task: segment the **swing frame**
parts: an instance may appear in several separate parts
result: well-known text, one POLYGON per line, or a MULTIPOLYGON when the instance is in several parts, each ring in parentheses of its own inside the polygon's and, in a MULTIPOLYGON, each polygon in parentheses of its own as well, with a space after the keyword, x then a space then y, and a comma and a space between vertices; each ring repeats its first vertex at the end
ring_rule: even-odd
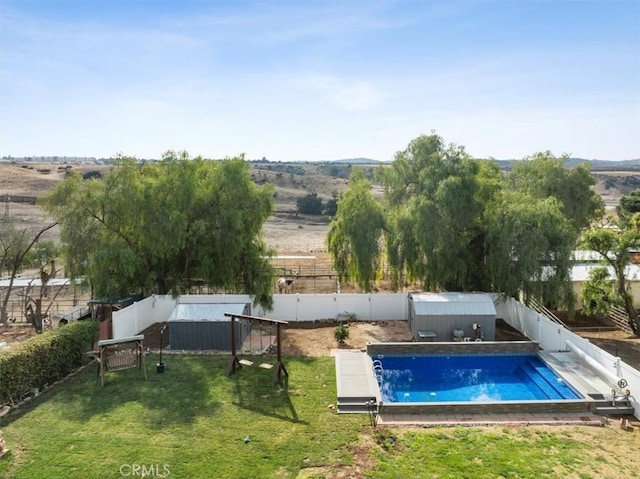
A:
POLYGON ((276 325, 276 337, 277 363, 274 369, 273 380, 273 385, 282 384, 282 374, 288 377, 288 373, 282 360, 281 349, 281 325, 287 325, 289 321, 278 320, 240 314, 230 313, 223 314, 231 319, 231 350, 232 356, 228 370, 228 377, 244 366, 238 358, 235 337, 235 323, 236 319, 263 322, 276 325))

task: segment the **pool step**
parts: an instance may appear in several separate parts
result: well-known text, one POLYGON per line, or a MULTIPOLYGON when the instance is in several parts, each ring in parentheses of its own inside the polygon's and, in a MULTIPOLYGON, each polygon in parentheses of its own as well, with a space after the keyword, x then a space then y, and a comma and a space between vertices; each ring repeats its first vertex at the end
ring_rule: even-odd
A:
POLYGON ((595 405, 594 412, 598 414, 615 416, 630 415, 634 415, 634 408, 627 403, 626 400, 622 400, 612 401, 610 397, 606 400, 604 395, 600 394, 592 394, 590 395, 595 401, 595 405))
POLYGON ((538 371, 533 365, 527 362, 520 365, 521 370, 525 373, 528 378, 546 395, 551 399, 561 399, 562 395, 548 380, 548 379, 541 375, 538 371))
POLYGON ((611 406, 610 401, 605 405, 600 405, 596 404, 594 411, 596 414, 605 415, 619 416, 626 415, 634 415, 635 412, 633 407, 629 406, 611 406))

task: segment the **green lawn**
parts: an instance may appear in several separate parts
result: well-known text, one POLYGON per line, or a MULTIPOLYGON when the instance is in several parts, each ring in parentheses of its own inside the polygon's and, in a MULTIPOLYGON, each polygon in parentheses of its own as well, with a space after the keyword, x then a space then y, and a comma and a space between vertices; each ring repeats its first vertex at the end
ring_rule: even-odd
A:
POLYGON ((619 430, 611 427, 567 426, 506 427, 496 426, 481 428, 437 428, 426 430, 394 430, 378 433, 382 447, 375 452, 377 463, 370 477, 376 479, 467 479, 500 478, 552 479, 558 478, 597 479, 640 478, 640 461, 637 456, 640 449, 640 435, 619 430))
POLYGON ((356 440, 367 418, 359 415, 338 416, 328 405, 335 402, 335 374, 332 358, 312 359, 292 359, 286 362, 290 377, 288 390, 274 389, 271 384, 273 371, 247 366, 230 378, 225 375, 230 356, 166 356, 166 373, 156 374, 155 365, 147 364, 148 380, 144 382, 138 369, 108 374, 104 389, 98 385, 95 367, 88 368, 55 390, 44 394, 18 418, 0 419, 0 426, 12 451, 10 458, 0 461, 0 477, 19 478, 56 478, 121 477, 121 466, 126 476, 137 465, 163 470, 166 463, 171 478, 229 478, 296 477, 301 468, 350 463, 351 456, 346 446, 356 440), (248 435, 251 442, 243 442, 248 435))
POLYGON ((100 478, 145 477, 199 478, 279 478, 370 477, 375 479, 398 478, 577 478, 640 477, 636 459, 640 446, 640 434, 624 432, 614 427, 492 428, 377 429, 374 434, 365 415, 338 415, 327 406, 335 402, 335 375, 333 358, 287 358, 286 363, 290 376, 287 390, 271 387, 272 371, 247 366, 230 378, 225 375, 229 356, 171 356, 166 356, 167 372, 157 375, 152 359, 148 360, 148 380, 144 381, 138 369, 108 374, 104 389, 97 382, 95 367, 91 367, 44 394, 18 414, 0 419, 0 425, 11 451, 0 463, 0 478, 100 478))

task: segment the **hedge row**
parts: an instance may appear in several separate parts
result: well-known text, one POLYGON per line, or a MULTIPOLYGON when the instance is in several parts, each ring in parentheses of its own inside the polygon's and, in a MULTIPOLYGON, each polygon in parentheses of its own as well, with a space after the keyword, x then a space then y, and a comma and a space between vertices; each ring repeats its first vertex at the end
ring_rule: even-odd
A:
POLYGON ((55 330, 43 333, 0 353, 0 405, 16 403, 32 392, 34 388, 42 389, 65 377, 88 361, 86 352, 91 350, 94 342, 98 336, 98 322, 93 320, 85 320, 69 324, 55 330))

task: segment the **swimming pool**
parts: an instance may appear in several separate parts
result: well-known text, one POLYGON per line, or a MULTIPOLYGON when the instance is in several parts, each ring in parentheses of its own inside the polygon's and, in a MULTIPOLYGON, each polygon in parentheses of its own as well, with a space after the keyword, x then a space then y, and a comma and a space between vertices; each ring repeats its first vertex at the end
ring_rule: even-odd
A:
MULTIPOLYGON (((425 395, 420 396, 416 394, 420 390, 417 386, 401 391, 404 401, 394 400, 388 385, 383 380, 380 388, 373 370, 369 369, 370 378, 375 384, 375 396, 380 405, 379 411, 386 415, 450 415, 481 414, 486 415, 521 414, 547 414, 580 413, 589 414, 593 409, 595 404, 582 385, 569 382, 572 377, 565 375, 567 368, 557 361, 552 355, 540 350, 536 343, 529 341, 505 341, 495 342, 483 341, 481 342, 442 342, 368 343, 366 352, 369 360, 369 368, 378 360, 382 360, 383 368, 394 370, 386 360, 397 356, 406 358, 421 357, 445 358, 449 357, 472 356, 474 365, 479 364, 483 357, 498 356, 505 358, 509 356, 534 356, 550 367, 556 377, 560 377, 562 381, 553 378, 553 381, 563 382, 577 395, 576 399, 506 399, 507 395, 501 395, 501 400, 491 399, 496 397, 489 386, 479 386, 479 391, 475 395, 469 394, 467 400, 462 400, 450 391, 451 371, 447 375, 443 372, 435 373, 436 366, 423 366, 417 376, 432 375, 432 389, 424 388, 425 395), (435 401, 431 393, 436 393, 435 399, 440 395, 440 400, 435 401), (445 394, 451 394, 449 400, 445 399, 445 394)), ((413 384, 419 384, 427 379, 416 378, 414 373, 413 384)), ((473 373, 477 378, 482 377, 481 373, 473 373)), ((497 368, 507 370, 504 364, 497 368)))
POLYGON ((582 399, 581 395, 552 370, 535 354, 506 354, 472 355, 435 354, 419 356, 398 356, 380 355, 372 361, 382 400, 386 403, 427 403, 462 402, 529 401, 569 400, 582 399))

